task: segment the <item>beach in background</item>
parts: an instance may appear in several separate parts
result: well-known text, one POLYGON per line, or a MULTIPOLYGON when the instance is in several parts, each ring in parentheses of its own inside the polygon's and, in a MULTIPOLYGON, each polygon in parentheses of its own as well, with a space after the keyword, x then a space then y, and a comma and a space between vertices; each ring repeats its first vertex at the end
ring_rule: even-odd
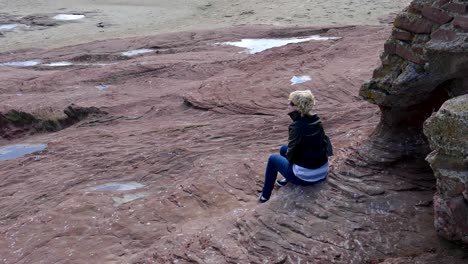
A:
POLYGON ((326 26, 349 25, 374 25, 391 22, 391 15, 400 11, 412 1, 409 0, 384 0, 380 1, 362 0, 337 0, 333 1, 323 0, 261 0, 248 2, 236 0, 195 0, 191 1, 183 0, 134 0, 130 1, 118 0, 44 0, 39 3, 35 0, 0 0, 0 52, 18 49, 39 48, 54 48, 106 39, 148 35, 154 35, 160 33, 220 28, 236 25, 250 25, 263 24, 279 26, 326 26), (85 15, 85 18, 74 20, 56 20, 52 17, 61 14, 85 15), (9 25, 16 25, 13 29, 9 25), (6 25, 2 30, 2 25, 6 25))

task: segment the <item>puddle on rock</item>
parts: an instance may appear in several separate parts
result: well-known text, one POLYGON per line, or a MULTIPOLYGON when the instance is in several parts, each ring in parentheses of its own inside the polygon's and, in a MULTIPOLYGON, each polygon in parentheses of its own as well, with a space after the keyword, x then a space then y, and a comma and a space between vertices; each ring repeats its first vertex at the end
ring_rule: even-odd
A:
POLYGON ((53 62, 48 64, 44 64, 45 66, 56 67, 70 66, 74 64, 73 63, 66 61, 63 61, 59 62, 53 62))
POLYGON ((100 91, 102 91, 106 89, 107 88, 109 87, 105 85, 99 85, 94 87, 100 91))
POLYGON ((234 42, 230 42, 214 43, 217 45, 230 45, 248 49, 243 53, 253 54, 267 50, 272 48, 284 46, 288 44, 304 42, 314 40, 318 41, 333 40, 340 39, 340 37, 322 37, 319 35, 311 35, 313 36, 298 38, 276 39, 243 39, 240 41, 234 42))
POLYGON ((54 15, 53 19, 58 20, 66 21, 82 19, 85 18, 85 15, 79 14, 59 14, 55 16, 54 15))
POLYGON ((124 194, 123 197, 119 197, 113 196, 112 199, 114 202, 114 206, 119 206, 126 203, 139 199, 146 197, 149 194, 146 192, 142 192, 140 193, 128 194, 124 194))
POLYGON ((31 60, 29 61, 22 61, 10 62, 0 63, 0 66, 4 66, 21 67, 29 67, 38 65, 42 62, 39 60, 31 60))
POLYGON ((28 154, 29 154, 45 150, 47 148, 47 144, 20 144, 16 145, 13 145, 1 148, 0 149, 0 160, 9 160, 24 156, 28 154))
POLYGON ((305 82, 310 81, 312 80, 311 76, 307 75, 302 75, 304 76, 293 76, 290 81, 291 81, 291 85, 295 85, 305 83, 305 82))
POLYGON ((90 187, 83 190, 85 191, 127 191, 137 189, 146 186, 137 182, 128 182, 126 183, 109 183, 93 187, 90 187))
POLYGON ((7 30, 11 30, 15 29, 18 25, 19 24, 0 24, 0 31, 7 30))
POLYGON ((138 55, 148 53, 155 51, 151 49, 138 49, 136 50, 132 50, 124 52, 121 53, 122 56, 126 56, 129 57, 138 55))

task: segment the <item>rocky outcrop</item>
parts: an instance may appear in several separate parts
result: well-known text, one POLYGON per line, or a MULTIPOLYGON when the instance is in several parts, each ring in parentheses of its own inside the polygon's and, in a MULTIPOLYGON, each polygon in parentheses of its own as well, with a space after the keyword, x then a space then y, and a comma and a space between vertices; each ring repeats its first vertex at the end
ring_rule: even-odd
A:
POLYGON ((438 234, 448 239, 462 242, 468 244, 468 95, 464 95, 450 100, 444 103, 439 111, 431 116, 424 124, 424 132, 428 139, 433 150, 427 158, 432 168, 437 179, 437 192, 434 198, 434 203, 435 219, 434 223, 438 234))
POLYGON ((11 110, 3 114, 0 111, 0 137, 9 139, 16 138, 24 135, 29 132, 33 133, 40 132, 55 132, 66 128, 86 118, 91 115, 104 115, 107 113, 95 107, 81 107, 71 104, 63 111, 66 117, 60 117, 50 114, 46 116, 38 117, 30 113, 15 110, 11 110))
MULTIPOLYGON (((93 105, 110 112, 108 116, 90 119, 61 131, 23 138, 24 143, 48 143, 47 151, 0 163, 0 254, 2 263, 217 263, 303 263, 326 264, 401 263, 436 263, 467 264, 462 250, 450 248, 438 239, 433 224, 432 200, 435 182, 432 172, 413 169, 412 163, 402 164, 383 170, 378 166, 372 167, 355 156, 355 149, 378 122, 377 107, 353 96, 378 62, 378 53, 390 31, 387 27, 352 27, 329 30, 328 35, 342 38, 332 42, 312 42, 284 46, 253 55, 242 53, 235 47, 207 45, 246 36, 254 38, 285 38, 317 34, 316 28, 265 29, 243 28, 172 34, 126 40, 112 40, 47 51, 47 57, 59 61, 92 52, 98 54, 142 47, 161 47, 171 49, 172 53, 150 53, 104 66, 74 66, 45 70, 39 67, 4 69, 0 74, 3 85, 0 97, 14 109, 65 108, 71 101, 87 107, 93 105), (291 122, 285 111, 289 91, 311 87, 318 100, 316 109, 335 148, 330 176, 327 181, 315 186, 295 186, 291 184, 276 190, 268 203, 257 204, 258 193, 261 189, 266 160, 287 138, 287 126, 291 122), (90 191, 95 187, 135 183, 144 187, 133 189, 90 191), (289 85, 292 75, 312 74, 313 81, 297 86, 289 85), (95 89, 96 84, 105 84, 111 87, 103 91, 95 89), (22 87, 23 96, 15 96, 18 87, 22 87)), ((30 56, 41 59, 45 51, 38 51, 30 56)), ((82 115, 70 110, 69 117, 82 115)), ((14 61, 30 59, 21 56, 14 61)))
POLYGON ((381 65, 374 71, 372 79, 361 87, 360 94, 366 100, 379 106, 381 111, 381 121, 370 138, 361 148, 360 154, 370 162, 389 163, 398 161, 404 158, 424 158, 429 151, 427 142, 422 132, 423 122, 448 99, 468 93, 468 1, 414 0, 408 8, 396 17, 391 37, 386 41, 381 59, 381 65))
POLYGON ((73 104, 65 108, 64 112, 70 120, 80 121, 84 119, 90 115, 102 115, 107 113, 103 111, 96 107, 80 107, 73 104))

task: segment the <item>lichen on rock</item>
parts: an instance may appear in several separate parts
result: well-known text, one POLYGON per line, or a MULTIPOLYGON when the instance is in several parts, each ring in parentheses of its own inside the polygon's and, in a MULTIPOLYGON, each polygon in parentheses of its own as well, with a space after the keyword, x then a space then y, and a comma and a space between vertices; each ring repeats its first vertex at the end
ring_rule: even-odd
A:
POLYGON ((429 140, 430 145, 433 150, 426 159, 430 164, 437 179, 437 192, 434 197, 435 225, 438 234, 448 239, 462 242, 468 244, 468 95, 464 95, 450 100, 444 103, 439 111, 431 116, 424 124, 424 132, 429 140))

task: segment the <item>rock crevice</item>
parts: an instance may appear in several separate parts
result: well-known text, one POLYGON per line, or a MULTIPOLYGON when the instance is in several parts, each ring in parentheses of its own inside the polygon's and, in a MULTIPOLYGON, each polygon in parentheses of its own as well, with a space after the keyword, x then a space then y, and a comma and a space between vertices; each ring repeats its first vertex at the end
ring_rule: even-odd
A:
POLYGON ((39 117, 30 113, 15 110, 11 110, 3 114, 0 111, 0 135, 2 138, 11 139, 20 137, 28 133, 55 132, 66 128, 86 118, 91 115, 105 115, 107 113, 95 107, 80 107, 73 104, 64 109, 65 117, 58 117, 51 114, 47 116, 39 117))

